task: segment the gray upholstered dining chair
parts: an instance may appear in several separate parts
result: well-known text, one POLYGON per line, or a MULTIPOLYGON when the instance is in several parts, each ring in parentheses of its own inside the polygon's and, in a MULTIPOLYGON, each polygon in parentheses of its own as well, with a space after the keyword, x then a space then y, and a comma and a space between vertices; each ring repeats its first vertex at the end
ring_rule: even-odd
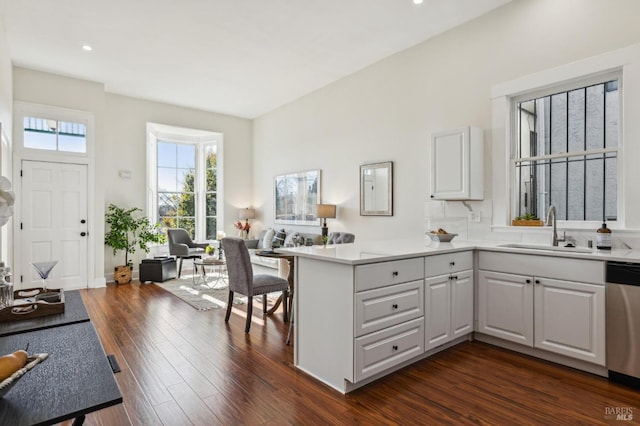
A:
POLYGON ((350 233, 342 232, 332 232, 329 236, 327 244, 340 244, 353 243, 355 240, 355 235, 350 233))
POLYGON ((208 245, 208 243, 197 243, 193 241, 186 230, 179 228, 172 228, 167 230, 169 249, 169 254, 179 259, 178 277, 180 279, 183 259, 194 259, 199 258, 205 253, 205 249, 208 245))
POLYGON ((288 291, 289 285, 288 280, 277 276, 264 274, 258 274, 254 275, 249 253, 244 240, 239 238, 226 237, 222 239, 221 243, 225 254, 229 283, 229 294, 225 322, 229 320, 233 302, 234 293, 239 293, 248 296, 245 333, 249 333, 252 315, 252 302, 253 296, 263 295, 263 314, 267 313, 266 304, 266 295, 269 293, 282 291, 283 295, 283 301, 284 321, 288 322, 288 291))

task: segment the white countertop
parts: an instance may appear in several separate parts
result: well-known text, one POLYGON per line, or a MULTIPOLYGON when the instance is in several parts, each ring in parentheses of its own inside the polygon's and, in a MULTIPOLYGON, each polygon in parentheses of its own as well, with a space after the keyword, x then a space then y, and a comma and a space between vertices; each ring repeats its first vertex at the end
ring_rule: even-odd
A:
POLYGON ((335 245, 286 248, 280 248, 275 251, 296 256, 316 259, 331 262, 355 265, 402 259, 414 257, 440 254, 474 249, 545 256, 600 260, 604 261, 609 260, 628 262, 640 262, 640 250, 619 249, 609 250, 592 250, 586 253, 584 247, 579 247, 580 252, 574 252, 559 246, 558 250, 548 250, 549 246, 527 245, 523 248, 505 247, 510 242, 476 241, 454 241, 450 243, 434 243, 421 238, 357 243, 335 245))

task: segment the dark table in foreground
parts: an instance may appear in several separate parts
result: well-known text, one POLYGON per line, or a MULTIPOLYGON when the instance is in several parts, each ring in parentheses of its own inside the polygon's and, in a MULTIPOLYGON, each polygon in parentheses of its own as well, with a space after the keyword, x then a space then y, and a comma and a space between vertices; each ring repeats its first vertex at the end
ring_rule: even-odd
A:
POLYGON ((48 425, 74 418, 83 419, 85 414, 121 403, 122 398, 109 363, 93 326, 89 321, 54 328, 22 333, 0 338, 0 353, 9 353, 25 347, 29 342, 29 353, 48 353, 49 357, 24 375, 4 397, 0 399, 0 425, 48 425))
MULTIPOLYGON (((89 321, 90 319, 78 290, 64 291, 65 305, 65 310, 63 314, 50 315, 12 322, 4 322, 0 323, 0 337, 15 334, 55 327, 82 322, 89 321)), ((29 353, 33 352, 30 348, 29 353)))

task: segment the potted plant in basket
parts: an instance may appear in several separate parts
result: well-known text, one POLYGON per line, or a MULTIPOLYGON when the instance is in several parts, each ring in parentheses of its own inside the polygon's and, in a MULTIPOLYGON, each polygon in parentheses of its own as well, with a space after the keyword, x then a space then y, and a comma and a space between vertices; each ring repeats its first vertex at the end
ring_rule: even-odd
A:
POLYGON ((129 254, 133 254, 138 247, 147 253, 150 252, 149 243, 164 243, 166 238, 163 234, 159 233, 159 224, 151 225, 147 217, 139 214, 142 210, 136 207, 125 210, 111 203, 105 216, 105 221, 109 228, 105 235, 105 244, 112 247, 114 256, 120 251, 125 251, 125 265, 115 267, 114 276, 115 282, 119 284, 129 283, 131 279, 132 262, 129 258, 129 254))

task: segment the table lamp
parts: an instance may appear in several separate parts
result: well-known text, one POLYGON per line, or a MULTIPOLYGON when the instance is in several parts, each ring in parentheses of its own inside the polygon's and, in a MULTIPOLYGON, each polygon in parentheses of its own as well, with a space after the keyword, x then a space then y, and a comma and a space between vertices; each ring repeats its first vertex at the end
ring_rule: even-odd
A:
POLYGON ((255 219, 255 209, 251 208, 246 208, 244 209, 240 209, 238 212, 238 218, 241 220, 245 220, 244 230, 248 237, 250 227, 249 222, 248 224, 249 219, 255 219))
POLYGON ((322 230, 322 236, 324 237, 328 236, 328 229, 326 221, 327 218, 336 218, 336 205, 326 204, 317 204, 317 218, 323 219, 322 230))

